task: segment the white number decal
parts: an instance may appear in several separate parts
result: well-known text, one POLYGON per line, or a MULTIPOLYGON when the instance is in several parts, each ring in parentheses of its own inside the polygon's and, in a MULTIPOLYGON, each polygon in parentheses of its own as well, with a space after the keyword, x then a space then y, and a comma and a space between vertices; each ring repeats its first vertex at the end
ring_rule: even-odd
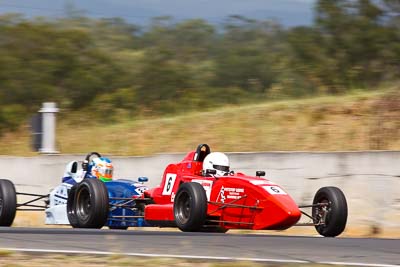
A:
POLYGON ((142 195, 147 189, 148 191, 148 187, 140 186, 138 187, 137 187, 135 191, 140 195, 142 195))
POLYGON ((264 189, 271 194, 276 194, 287 195, 287 193, 283 191, 280 187, 276 186, 263 186, 264 189))
POLYGON ((176 178, 176 174, 168 173, 167 172, 166 177, 165 184, 163 190, 162 195, 171 195, 171 193, 173 189, 176 178))

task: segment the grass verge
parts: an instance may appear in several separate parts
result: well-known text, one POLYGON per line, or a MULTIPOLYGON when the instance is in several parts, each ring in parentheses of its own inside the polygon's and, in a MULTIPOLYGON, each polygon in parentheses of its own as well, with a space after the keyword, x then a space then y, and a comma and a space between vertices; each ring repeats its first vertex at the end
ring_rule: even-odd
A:
MULTIPOLYGON (((63 115, 64 119, 59 120, 57 130, 57 146, 61 153, 85 153, 89 151, 100 151, 104 154, 123 155, 147 155, 166 152, 182 152, 190 150, 200 143, 207 143, 216 151, 315 151, 366 150, 400 150, 400 94, 397 87, 373 92, 365 91, 339 96, 326 96, 303 99, 269 102, 259 104, 230 106, 206 112, 193 112, 176 116, 152 118, 137 118, 121 117, 118 122, 110 123, 106 121, 96 122, 89 119, 83 114, 63 115)), ((31 150, 29 126, 25 126, 16 132, 4 134, 0 139, 0 154, 9 155, 32 156, 37 154, 31 150)))
POLYGON ((71 255, 57 254, 12 253, 7 255, 0 255, 1 267, 39 267, 68 265, 70 267, 89 267, 94 266, 98 267, 103 266, 117 267, 130 266, 155 267, 161 266, 182 267, 196 266, 199 267, 254 267, 273 266, 290 267, 299 266, 306 267, 310 266, 319 267, 329 266, 330 265, 312 264, 295 264, 265 263, 245 261, 217 261, 195 260, 187 260, 167 258, 130 257, 121 255, 103 256, 71 255))

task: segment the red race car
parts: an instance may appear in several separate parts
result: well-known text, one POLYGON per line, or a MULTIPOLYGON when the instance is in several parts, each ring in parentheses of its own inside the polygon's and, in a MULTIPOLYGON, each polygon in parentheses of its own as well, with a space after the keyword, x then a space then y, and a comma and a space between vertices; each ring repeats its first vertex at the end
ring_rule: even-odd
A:
POLYGON ((336 187, 324 187, 318 190, 311 205, 298 206, 285 190, 278 185, 262 177, 266 172, 257 170, 256 177, 229 171, 229 160, 217 153, 211 153, 208 145, 200 144, 195 151, 189 152, 181 162, 174 164, 169 164, 165 170, 162 181, 159 186, 145 192, 143 198, 148 200, 144 206, 144 219, 147 224, 154 226, 175 226, 184 231, 225 232, 230 229, 273 230, 282 230, 297 225, 306 225, 315 226, 317 232, 323 236, 333 237, 341 234, 345 228, 347 219, 347 203, 343 192, 336 187), (297 224, 302 214, 310 219, 310 223, 297 224), (302 208, 312 208, 311 216, 300 209, 302 208), (212 160, 210 155, 214 156, 212 160))

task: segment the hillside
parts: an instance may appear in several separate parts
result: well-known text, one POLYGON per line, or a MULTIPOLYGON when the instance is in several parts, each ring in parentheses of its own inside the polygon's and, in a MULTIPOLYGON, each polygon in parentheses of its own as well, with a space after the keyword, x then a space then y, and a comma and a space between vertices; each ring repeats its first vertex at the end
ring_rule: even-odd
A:
MULTIPOLYGON (((399 87, 388 90, 373 92, 356 92, 342 96, 328 96, 294 100, 268 102, 259 104, 230 106, 204 112, 199 111, 177 116, 137 118, 122 117, 118 123, 103 123, 93 122, 82 113, 68 115, 62 114, 64 118, 58 121, 57 136, 57 146, 61 153, 85 153, 89 151, 99 151, 105 154, 124 155, 146 155, 167 152, 184 152, 193 148, 200 143, 209 143, 214 151, 306 151, 381 150, 400 150, 400 98, 399 87)), ((27 125, 16 132, 4 134, 0 139, 0 155, 24 155, 29 156, 38 154, 30 150, 30 137, 29 128, 27 125)))

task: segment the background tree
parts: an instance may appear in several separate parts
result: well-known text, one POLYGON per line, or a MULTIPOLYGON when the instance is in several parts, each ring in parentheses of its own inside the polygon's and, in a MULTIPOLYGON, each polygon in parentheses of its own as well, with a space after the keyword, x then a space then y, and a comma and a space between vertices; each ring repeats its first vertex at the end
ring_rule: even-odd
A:
POLYGON ((315 5, 315 17, 313 25, 289 28, 284 28, 275 22, 255 20, 237 15, 228 17, 222 25, 213 25, 201 19, 177 21, 170 17, 155 17, 147 28, 132 25, 119 18, 103 19, 86 18, 82 12, 72 12, 65 18, 55 20, 29 19, 10 14, 0 16, 0 129, 14 129, 45 101, 57 101, 62 108, 93 115, 93 119, 106 117, 111 121, 125 114, 129 115, 177 113, 200 108, 205 109, 222 105, 261 101, 278 98, 299 97, 306 95, 345 93, 353 88, 376 89, 380 84, 398 81, 400 62, 399 2, 392 0, 318 0, 315 5))

